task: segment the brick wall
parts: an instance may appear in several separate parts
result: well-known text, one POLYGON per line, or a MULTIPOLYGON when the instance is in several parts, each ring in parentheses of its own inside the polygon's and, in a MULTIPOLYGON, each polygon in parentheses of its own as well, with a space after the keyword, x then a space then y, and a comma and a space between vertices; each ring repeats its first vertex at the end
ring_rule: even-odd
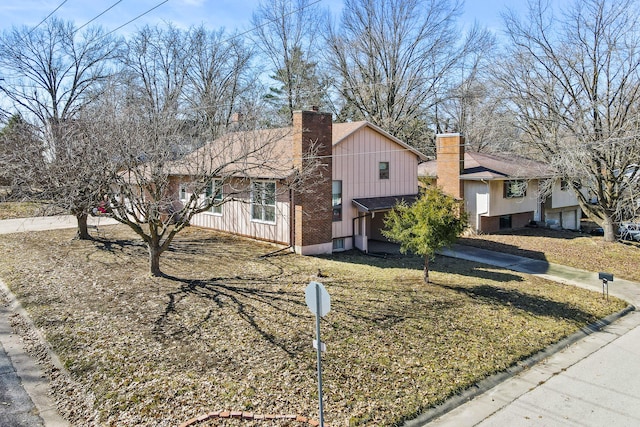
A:
POLYGON ((295 193, 294 197, 296 226, 294 241, 296 247, 306 247, 320 245, 331 248, 332 234, 332 114, 314 111, 295 111, 293 117, 293 126, 294 162, 305 170, 305 159, 313 148, 316 153, 317 159, 319 158, 321 166, 313 170, 305 179, 304 189, 295 193))
MULTIPOLYGON (((479 231, 486 233, 492 233, 500 231, 500 216, 493 216, 491 217, 481 217, 480 219, 481 223, 479 228, 478 226, 479 231)), ((524 228, 529 222, 533 220, 533 212, 525 212, 521 213, 511 214, 511 228, 513 229, 524 228)))
POLYGON ((464 169, 464 137, 458 133, 450 134, 439 134, 436 139, 437 181, 437 185, 442 188, 445 193, 450 195, 459 200, 463 199, 464 195, 464 187, 463 182, 459 179, 464 169))

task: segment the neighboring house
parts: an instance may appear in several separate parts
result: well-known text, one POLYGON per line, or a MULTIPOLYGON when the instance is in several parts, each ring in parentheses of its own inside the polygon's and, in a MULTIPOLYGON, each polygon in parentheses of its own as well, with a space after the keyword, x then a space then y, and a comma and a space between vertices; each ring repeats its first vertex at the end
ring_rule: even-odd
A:
POLYGON ((577 198, 571 189, 563 181, 556 179, 554 171, 545 164, 511 154, 488 154, 472 152, 465 152, 464 139, 460 134, 443 134, 437 136, 436 149, 436 160, 423 163, 419 166, 419 176, 425 180, 434 182, 450 195, 464 201, 464 209, 469 214, 470 227, 479 232, 494 232, 502 229, 521 228, 533 222, 544 222, 550 225, 573 230, 580 228, 581 211, 577 198), (551 191, 543 191, 542 186, 551 185, 551 191))
MULTIPOLYGON (((191 221, 192 225, 219 230, 283 245, 303 254, 319 254, 356 248, 368 251, 368 239, 383 239, 380 230, 385 211, 389 210, 400 200, 414 200, 418 193, 418 163, 427 159, 421 153, 372 124, 364 122, 333 124, 331 114, 314 111, 299 111, 294 113, 293 128, 260 131, 244 134, 243 138, 253 137, 257 145, 279 133, 271 151, 278 156, 269 162, 277 163, 278 167, 252 169, 235 178, 237 185, 227 179, 219 192, 214 181, 210 194, 201 197, 218 197, 222 200, 233 187, 240 188, 240 181, 248 189, 209 211, 195 215, 191 221), (321 163, 302 189, 288 190, 288 184, 298 171, 310 168, 313 161, 321 163), (305 155, 313 145, 319 150, 314 158, 306 159, 305 155)), ((184 177, 175 175, 177 198, 185 200, 190 196, 187 188, 178 184, 184 177)), ((223 138, 235 137, 229 134, 223 138)))

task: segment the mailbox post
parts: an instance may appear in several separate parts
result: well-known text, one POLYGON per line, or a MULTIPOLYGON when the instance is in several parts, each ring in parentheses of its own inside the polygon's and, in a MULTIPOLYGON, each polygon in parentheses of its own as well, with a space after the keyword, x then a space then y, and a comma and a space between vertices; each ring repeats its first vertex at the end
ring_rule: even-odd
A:
POLYGON ((602 279, 603 293, 603 298, 605 298, 605 287, 606 289, 606 299, 608 300, 609 293, 608 284, 608 283, 613 281, 615 279, 614 278, 613 274, 603 272, 599 272, 598 276, 601 281, 602 279))

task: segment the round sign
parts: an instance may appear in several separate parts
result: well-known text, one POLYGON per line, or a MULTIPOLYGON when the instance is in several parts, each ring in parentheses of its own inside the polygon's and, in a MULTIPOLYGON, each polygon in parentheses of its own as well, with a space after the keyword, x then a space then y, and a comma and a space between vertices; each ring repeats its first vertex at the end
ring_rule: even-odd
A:
POLYGON ((305 301, 311 312, 317 316, 324 317, 330 310, 330 297, 327 291, 321 283, 313 281, 312 280, 305 290, 305 301))

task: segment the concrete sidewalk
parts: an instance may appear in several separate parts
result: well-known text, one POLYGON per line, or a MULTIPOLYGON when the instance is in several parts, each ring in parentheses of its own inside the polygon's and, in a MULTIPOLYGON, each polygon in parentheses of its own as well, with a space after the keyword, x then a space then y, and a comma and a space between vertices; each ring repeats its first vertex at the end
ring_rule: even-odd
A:
MULTIPOLYGON (((32 231, 43 231, 48 230, 73 228, 77 227, 77 221, 75 217, 71 215, 62 215, 58 216, 52 216, 12 219, 0 220, 0 234, 7 234, 32 231)), ((93 216, 89 216, 87 222, 89 226, 93 228, 108 225, 117 224, 118 222, 111 218, 107 217, 93 216)))
MULTIPOLYGON (((520 372, 512 376, 507 372, 481 382, 478 386, 405 424, 409 426, 465 427, 470 426, 635 426, 640 425, 640 327, 640 313, 633 311, 617 320, 615 315, 610 319, 613 323, 596 331, 583 331, 538 356, 520 372)), ((598 279, 598 274, 545 262, 458 245, 443 251, 442 255, 488 264, 602 292, 602 281, 598 279)), ((615 278, 609 285, 609 293, 625 300, 637 307, 640 303, 640 284, 615 278)))

